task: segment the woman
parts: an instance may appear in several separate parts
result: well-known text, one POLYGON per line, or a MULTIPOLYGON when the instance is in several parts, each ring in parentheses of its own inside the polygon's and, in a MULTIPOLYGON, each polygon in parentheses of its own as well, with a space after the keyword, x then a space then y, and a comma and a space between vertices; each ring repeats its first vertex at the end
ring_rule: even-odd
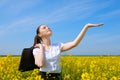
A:
POLYGON ((44 80, 62 80, 60 79, 61 77, 61 71, 60 58, 61 52, 63 52, 71 49, 79 44, 85 34, 88 29, 88 28, 92 27, 101 26, 104 24, 93 24, 87 23, 89 24, 86 24, 82 30, 76 38, 76 39, 70 42, 69 42, 62 44, 64 43, 51 43, 50 36, 51 38, 52 33, 51 29, 48 26, 44 25, 40 25, 37 29, 36 33, 37 33, 35 38, 34 41, 34 46, 35 48, 33 49, 33 53, 35 60, 35 64, 40 67, 40 74, 43 79, 44 77, 44 80))

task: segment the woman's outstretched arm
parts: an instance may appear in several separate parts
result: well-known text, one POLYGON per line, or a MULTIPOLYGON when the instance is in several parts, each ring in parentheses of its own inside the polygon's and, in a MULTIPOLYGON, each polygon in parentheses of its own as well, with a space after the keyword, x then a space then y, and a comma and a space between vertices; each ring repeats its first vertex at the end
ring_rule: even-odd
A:
POLYGON ((70 49, 71 49, 79 44, 83 38, 85 34, 88 29, 88 28, 93 27, 102 26, 104 24, 91 24, 89 23, 85 25, 82 30, 75 39, 76 40, 74 40, 71 42, 66 43, 62 45, 61 51, 64 52, 62 51, 66 51, 70 49))

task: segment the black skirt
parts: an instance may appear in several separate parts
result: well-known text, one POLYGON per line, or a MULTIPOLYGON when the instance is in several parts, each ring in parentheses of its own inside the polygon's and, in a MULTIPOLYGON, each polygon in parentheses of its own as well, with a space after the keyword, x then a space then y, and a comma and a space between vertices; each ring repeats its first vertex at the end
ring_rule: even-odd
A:
POLYGON ((39 74, 41 77, 42 78, 45 80, 62 80, 62 78, 61 73, 53 73, 41 72, 40 70, 39 74))

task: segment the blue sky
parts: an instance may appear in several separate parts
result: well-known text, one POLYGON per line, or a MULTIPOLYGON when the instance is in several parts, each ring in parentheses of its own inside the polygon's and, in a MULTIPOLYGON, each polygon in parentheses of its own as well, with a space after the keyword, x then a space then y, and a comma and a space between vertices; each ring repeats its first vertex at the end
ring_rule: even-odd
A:
POLYGON ((62 54, 82 55, 120 55, 120 7, 119 2, 120 4, 120 0, 59 0, 61 1, 55 0, 5 0, 0 0, 0 55, 12 54, 15 55, 20 55, 23 48, 31 47, 33 43, 33 39, 35 35, 36 29, 40 24, 45 24, 49 26, 52 30, 53 34, 51 38, 52 43, 53 42, 61 42, 65 43, 74 40, 77 36, 84 26, 85 24, 90 23, 102 23, 106 24, 103 27, 89 28, 85 36, 79 45, 71 50, 68 51, 62 54))

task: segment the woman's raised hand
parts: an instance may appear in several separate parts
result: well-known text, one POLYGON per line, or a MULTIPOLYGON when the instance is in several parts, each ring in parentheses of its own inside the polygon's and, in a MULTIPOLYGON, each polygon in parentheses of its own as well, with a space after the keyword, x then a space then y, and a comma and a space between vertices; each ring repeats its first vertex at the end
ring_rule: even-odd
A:
POLYGON ((85 25, 89 28, 90 27, 94 27, 103 26, 105 24, 102 24, 104 23, 94 24, 89 23, 85 25))
POLYGON ((33 47, 43 49, 43 45, 39 43, 40 44, 37 44, 33 47))

